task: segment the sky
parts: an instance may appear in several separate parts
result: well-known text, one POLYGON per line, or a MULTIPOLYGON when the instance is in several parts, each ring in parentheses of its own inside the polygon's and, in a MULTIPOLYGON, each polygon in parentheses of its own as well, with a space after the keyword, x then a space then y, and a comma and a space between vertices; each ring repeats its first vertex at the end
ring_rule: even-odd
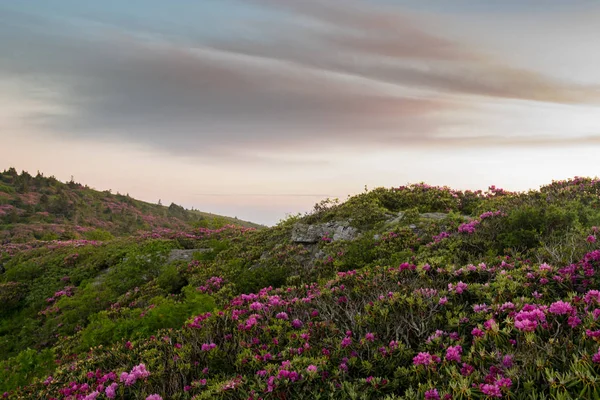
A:
POLYGON ((0 0, 0 170, 10 167, 83 183, 100 190, 111 189, 146 201, 176 204, 271 225, 288 216, 309 211, 316 202, 328 197, 341 199, 377 186, 391 187, 420 182, 462 189, 485 189, 492 184, 510 190, 525 190, 572 176, 599 176, 600 167, 600 2, 579 0, 452 0, 127 0, 0 0))

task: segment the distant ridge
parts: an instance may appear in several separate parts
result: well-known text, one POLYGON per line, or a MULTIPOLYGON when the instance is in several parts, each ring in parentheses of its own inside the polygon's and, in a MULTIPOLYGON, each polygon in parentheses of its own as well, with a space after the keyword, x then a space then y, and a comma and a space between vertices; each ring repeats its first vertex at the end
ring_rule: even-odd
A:
POLYGON ((151 231, 158 228, 179 229, 188 229, 201 227, 214 228, 229 224, 261 229, 262 225, 225 216, 188 209, 173 203, 168 206, 153 204, 135 199, 126 194, 112 194, 110 190, 98 191, 73 181, 63 183, 53 177, 46 177, 39 172, 34 176, 24 171, 19 174, 14 167, 0 173, 0 242, 21 242, 33 240, 82 239, 101 239, 132 234, 141 231, 151 231))

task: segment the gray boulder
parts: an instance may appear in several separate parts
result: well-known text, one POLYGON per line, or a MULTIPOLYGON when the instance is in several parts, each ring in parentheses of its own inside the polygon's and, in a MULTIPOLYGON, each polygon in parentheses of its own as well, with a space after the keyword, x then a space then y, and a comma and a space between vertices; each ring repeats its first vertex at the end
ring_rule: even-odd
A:
POLYGON ((447 218, 449 214, 445 213, 437 212, 433 212, 431 213, 423 213, 419 215, 421 217, 420 218, 436 220, 442 220, 447 218))
POLYGON ((205 252, 213 250, 209 248, 202 248, 200 249, 191 249, 187 250, 175 249, 171 250, 167 262, 168 263, 179 260, 187 261, 191 261, 194 253, 199 252, 205 252))
POLYGON ((356 238, 358 234, 358 230, 356 228, 349 226, 349 221, 332 221, 332 222, 317 224, 312 224, 296 223, 292 229, 291 240, 295 243, 301 243, 306 244, 317 243, 325 237, 330 237, 333 241, 342 240, 352 240, 356 238))

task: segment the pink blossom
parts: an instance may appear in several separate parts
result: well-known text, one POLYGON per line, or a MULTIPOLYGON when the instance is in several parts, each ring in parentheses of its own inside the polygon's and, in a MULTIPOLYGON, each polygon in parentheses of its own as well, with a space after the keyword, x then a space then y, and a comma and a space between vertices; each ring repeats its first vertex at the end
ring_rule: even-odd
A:
POLYGON ((303 326, 303 322, 302 321, 298 319, 294 319, 292 322, 292 327, 296 328, 297 329, 301 328, 303 326))
POLYGON ((477 328, 473 328, 473 330, 471 332, 472 335, 476 337, 483 337, 485 335, 484 332, 480 329, 476 327, 477 328))
POLYGON ((486 395, 491 397, 495 397, 499 398, 503 396, 502 395, 500 388, 498 386, 489 384, 484 384, 480 385, 480 390, 486 395))
POLYGON ((589 235, 587 238, 587 242, 590 243, 595 243, 596 241, 596 237, 593 235, 589 235))
POLYGON ((284 320, 288 320, 289 318, 287 313, 285 312, 281 312, 277 314, 276 317, 278 319, 284 320))
POLYGON ((342 348, 345 348, 351 345, 352 343, 352 338, 348 336, 346 336, 343 340, 342 338, 341 344, 342 348))
POLYGON ((106 386, 105 392, 106 396, 110 399, 114 399, 116 396, 116 392, 118 385, 117 383, 112 383, 112 384, 107 387, 106 386))
POLYGON ((445 355, 446 360, 460 362, 461 360, 462 348, 459 344, 455 346, 451 346, 447 348, 446 353, 446 357, 445 355))
POLYGON ((206 352, 210 351, 215 348, 216 348, 216 344, 214 343, 203 343, 201 347, 201 350, 206 352))
POLYGON ((433 388, 425 392, 425 400, 440 400, 440 397, 438 392, 437 389, 433 388))
POLYGON ((570 314, 574 311, 573 307, 570 303, 561 301, 559 301, 552 303, 549 309, 550 313, 559 315, 570 314))
POLYGON ((413 359, 413 364, 416 365, 423 365, 428 366, 432 364, 434 364, 434 359, 430 353, 426 352, 419 352, 413 359))

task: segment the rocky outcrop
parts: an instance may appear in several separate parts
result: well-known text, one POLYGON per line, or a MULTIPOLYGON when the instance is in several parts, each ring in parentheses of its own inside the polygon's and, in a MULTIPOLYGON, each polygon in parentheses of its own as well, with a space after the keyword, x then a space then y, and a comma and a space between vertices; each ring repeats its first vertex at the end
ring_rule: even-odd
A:
POLYGON ((434 212, 430 213, 423 213, 419 214, 419 217, 424 219, 441 220, 446 219, 448 216, 448 214, 439 212, 434 212))
POLYGON ((191 261, 194 253, 199 252, 207 252, 213 250, 209 248, 202 248, 200 249, 191 249, 187 250, 175 249, 171 251, 167 260, 167 263, 171 263, 171 262, 180 260, 187 261, 191 261))
POLYGON ((333 241, 342 240, 354 240, 358 235, 358 230, 355 228, 350 226, 348 221, 332 221, 332 222, 317 224, 312 224, 296 223, 292 229, 291 240, 295 243, 310 244, 317 243, 325 238, 329 238, 333 241))

